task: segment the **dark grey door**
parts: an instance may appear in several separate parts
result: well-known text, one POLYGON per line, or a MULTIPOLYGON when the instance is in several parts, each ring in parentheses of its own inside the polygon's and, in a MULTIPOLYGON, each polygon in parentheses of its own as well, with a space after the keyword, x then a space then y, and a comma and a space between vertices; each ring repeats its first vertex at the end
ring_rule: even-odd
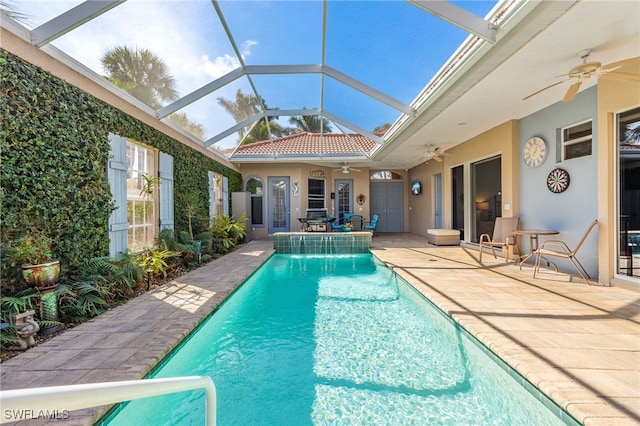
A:
POLYGON ((370 215, 379 214, 380 217, 377 228, 377 232, 403 232, 404 228, 403 224, 404 186, 403 182, 372 182, 370 186, 371 200, 371 208, 370 215))

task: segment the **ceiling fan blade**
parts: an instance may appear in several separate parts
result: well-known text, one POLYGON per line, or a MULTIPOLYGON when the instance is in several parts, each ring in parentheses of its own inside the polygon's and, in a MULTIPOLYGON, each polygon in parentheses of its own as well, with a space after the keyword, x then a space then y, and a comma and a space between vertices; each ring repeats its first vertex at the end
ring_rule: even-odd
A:
POLYGON ((600 73, 607 73, 612 72, 622 67, 621 65, 609 64, 603 66, 597 71, 600 73))
POLYGON ((601 69, 608 70, 615 68, 628 67, 626 66, 637 67, 635 58, 629 58, 631 59, 626 59, 614 62, 608 64, 602 65, 601 69))
POLYGON ((612 72, 608 72, 603 74, 600 78, 608 78, 626 81, 636 82, 640 82, 640 76, 639 74, 635 74, 623 72, 618 72, 614 71, 612 72))
POLYGON ((570 86, 567 91, 563 99, 561 100, 564 102, 568 102, 574 99, 581 85, 581 81, 578 81, 570 86))
POLYGON ((546 90, 556 86, 562 83, 567 80, 562 80, 564 81, 557 82, 543 88, 529 95, 522 99, 523 101, 528 99, 546 90))
POLYGON ((441 159, 439 155, 435 155, 431 158, 434 160, 438 162, 442 162, 443 161, 442 158, 441 159))
POLYGON ((361 172, 361 169, 359 169, 351 167, 350 170, 353 171, 357 172, 361 172))

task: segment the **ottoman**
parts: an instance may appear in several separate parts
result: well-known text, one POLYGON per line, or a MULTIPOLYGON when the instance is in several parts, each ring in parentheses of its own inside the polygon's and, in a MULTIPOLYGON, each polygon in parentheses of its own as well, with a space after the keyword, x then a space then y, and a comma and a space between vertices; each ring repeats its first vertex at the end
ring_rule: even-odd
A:
POLYGON ((452 229, 427 229, 427 242, 434 245, 438 246, 443 245, 460 245, 460 231, 452 229))

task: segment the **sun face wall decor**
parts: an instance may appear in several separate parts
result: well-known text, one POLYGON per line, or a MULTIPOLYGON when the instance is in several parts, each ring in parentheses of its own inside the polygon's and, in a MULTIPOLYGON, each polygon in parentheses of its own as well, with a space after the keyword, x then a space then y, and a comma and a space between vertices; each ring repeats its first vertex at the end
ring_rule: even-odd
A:
POLYGON ((548 147, 546 142, 542 138, 538 137, 532 137, 525 143, 523 151, 523 160, 524 164, 530 167, 538 167, 543 164, 547 157, 548 153, 548 147))

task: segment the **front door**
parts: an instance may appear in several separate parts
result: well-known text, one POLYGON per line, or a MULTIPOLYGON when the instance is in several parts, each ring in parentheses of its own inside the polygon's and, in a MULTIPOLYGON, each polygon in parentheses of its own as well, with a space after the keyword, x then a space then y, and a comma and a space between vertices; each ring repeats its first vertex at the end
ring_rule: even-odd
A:
POLYGON ((278 232, 290 232, 290 211, 289 188, 289 177, 268 177, 269 197, 269 235, 278 232))
POLYGON ((335 212, 334 214, 339 224, 344 224, 344 213, 355 213, 353 210, 353 179, 337 179, 335 182, 335 192, 336 196, 335 205, 335 212))

